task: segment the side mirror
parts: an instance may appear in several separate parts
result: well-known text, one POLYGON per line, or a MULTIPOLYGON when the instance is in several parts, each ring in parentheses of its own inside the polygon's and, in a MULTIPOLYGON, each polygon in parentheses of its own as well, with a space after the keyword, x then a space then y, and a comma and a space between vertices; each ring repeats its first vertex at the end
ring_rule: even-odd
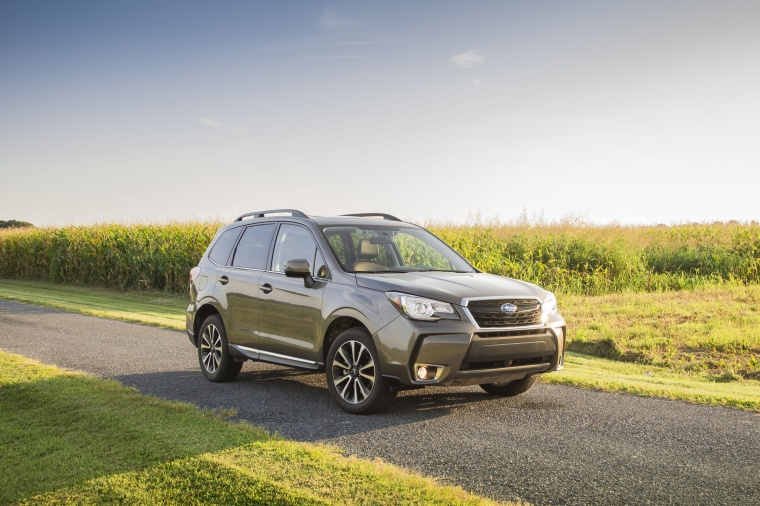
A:
POLYGON ((284 262, 284 272, 287 277, 303 278, 305 287, 309 288, 314 287, 315 281, 311 274, 311 268, 307 260, 303 259, 295 259, 284 262))

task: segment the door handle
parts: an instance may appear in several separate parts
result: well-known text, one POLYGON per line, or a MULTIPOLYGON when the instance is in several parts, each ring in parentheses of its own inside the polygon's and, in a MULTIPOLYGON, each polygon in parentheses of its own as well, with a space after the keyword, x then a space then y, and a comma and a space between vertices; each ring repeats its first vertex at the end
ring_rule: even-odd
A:
POLYGON ((229 278, 225 275, 224 275, 219 278, 219 282, 223 285, 225 285, 229 282, 229 278))
POLYGON ((269 283, 266 283, 260 286, 261 291, 267 294, 271 292, 272 292, 273 288, 269 283))

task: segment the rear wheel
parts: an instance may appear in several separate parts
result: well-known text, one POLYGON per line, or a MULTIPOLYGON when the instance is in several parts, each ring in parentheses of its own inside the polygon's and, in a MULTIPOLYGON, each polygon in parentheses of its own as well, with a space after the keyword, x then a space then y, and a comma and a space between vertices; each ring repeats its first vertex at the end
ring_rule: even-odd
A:
POLYGON ((242 362, 236 362, 229 353, 225 329, 220 315, 210 315, 203 323, 200 330, 200 336, 198 346, 198 356, 201 369, 205 377, 212 382, 226 382, 236 379, 242 367, 242 362))
POLYGON ((344 411, 355 414, 368 414, 380 411, 389 406, 397 394, 391 391, 389 384, 381 375, 377 351, 371 338, 367 331, 361 328, 351 328, 341 333, 332 344, 328 352, 326 369, 328 388, 335 401, 344 411))
POLYGON ((525 376, 527 377, 517 380, 500 383, 495 383, 481 384, 480 387, 489 394, 501 396, 515 396, 523 393, 530 389, 536 381, 537 376, 525 376))

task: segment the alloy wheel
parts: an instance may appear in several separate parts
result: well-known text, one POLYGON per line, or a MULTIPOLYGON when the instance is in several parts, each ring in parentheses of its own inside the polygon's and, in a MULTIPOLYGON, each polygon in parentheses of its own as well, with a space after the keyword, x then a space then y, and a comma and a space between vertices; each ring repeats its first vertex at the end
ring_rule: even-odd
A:
POLYGON ((214 374, 219 367, 222 357, 222 339, 218 328, 214 324, 210 324, 205 327, 201 337, 201 358, 204 367, 209 374, 214 374))
POLYGON ((374 361, 370 352, 366 346, 357 340, 349 340, 339 347, 332 362, 332 375, 335 388, 342 399, 351 404, 361 403, 369 397, 374 387, 376 380, 376 369, 374 361))

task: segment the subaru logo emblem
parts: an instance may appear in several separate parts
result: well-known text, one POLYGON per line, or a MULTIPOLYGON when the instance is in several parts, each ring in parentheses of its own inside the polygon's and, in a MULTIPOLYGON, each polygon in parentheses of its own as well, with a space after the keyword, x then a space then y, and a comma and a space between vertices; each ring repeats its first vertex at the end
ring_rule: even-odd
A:
POLYGON ((517 311, 517 306, 513 304, 509 303, 505 303, 507 304, 503 304, 500 308, 502 312, 507 313, 513 313, 517 311))

